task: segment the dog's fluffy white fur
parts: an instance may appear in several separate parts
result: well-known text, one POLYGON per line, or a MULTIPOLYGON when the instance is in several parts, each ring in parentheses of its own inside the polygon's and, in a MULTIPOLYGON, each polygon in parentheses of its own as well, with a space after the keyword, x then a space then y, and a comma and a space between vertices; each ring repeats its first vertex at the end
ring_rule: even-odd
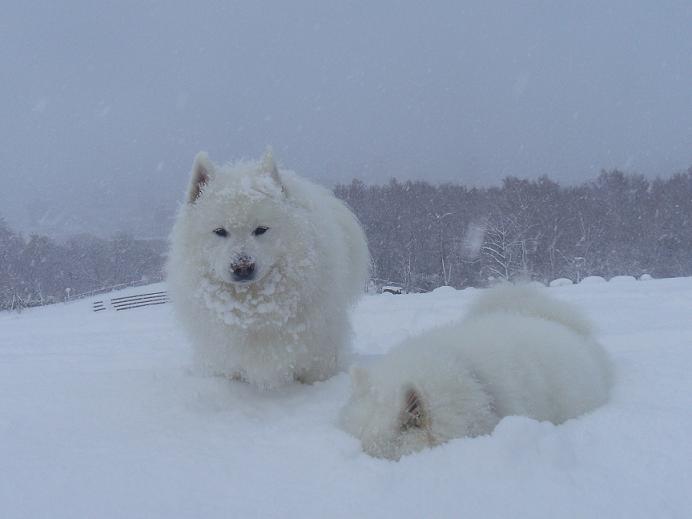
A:
POLYGON ((610 385, 610 364, 606 353, 593 337, 589 322, 575 307, 547 296, 545 290, 522 286, 504 286, 488 290, 474 303, 465 319, 406 340, 370 367, 352 367, 352 396, 340 415, 344 429, 360 439, 364 450, 370 455, 392 459, 456 438, 489 434, 504 415, 520 415, 557 424, 592 410, 607 401, 610 385))
POLYGON ((204 152, 196 157, 185 202, 180 208, 172 234, 167 270, 168 284, 178 319, 185 327, 193 345, 197 366, 208 372, 244 380, 261 388, 274 388, 296 380, 308 383, 329 378, 341 366, 351 338, 348 309, 363 292, 368 275, 369 257, 364 234, 354 215, 328 191, 288 171, 278 171, 269 151, 261 161, 237 163, 221 167, 212 163, 204 152))

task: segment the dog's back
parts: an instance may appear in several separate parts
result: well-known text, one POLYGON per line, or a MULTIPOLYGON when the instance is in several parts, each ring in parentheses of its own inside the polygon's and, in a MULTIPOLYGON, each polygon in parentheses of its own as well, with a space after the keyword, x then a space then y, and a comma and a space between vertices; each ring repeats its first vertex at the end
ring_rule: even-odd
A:
POLYGON ((588 318, 577 308, 572 305, 548 296, 544 291, 548 289, 537 288, 527 285, 521 285, 503 284, 486 291, 473 302, 466 315, 468 319, 487 314, 500 312, 539 318, 558 323, 581 335, 588 337, 593 335, 593 328, 588 318))
POLYGON ((558 424, 589 411, 603 404, 608 398, 610 379, 609 363, 603 348, 592 338, 581 335, 561 323, 543 318, 505 312, 483 314, 467 319, 458 330, 458 349, 463 365, 473 373, 490 396, 498 416, 521 415, 558 424))
POLYGON ((594 409, 607 401, 610 387, 610 363, 606 353, 592 336, 590 323, 575 307, 547 296, 545 292, 524 286, 503 286, 486 291, 473 304, 465 319, 429 330, 406 340, 391 351, 376 364, 353 372, 354 394, 342 413, 344 427, 361 439, 365 450, 373 455, 397 459, 402 455, 458 437, 490 433, 499 420, 508 415, 521 415, 558 424, 594 409), (410 416, 411 401, 415 402, 415 419, 410 426, 402 426, 401 417, 410 416))

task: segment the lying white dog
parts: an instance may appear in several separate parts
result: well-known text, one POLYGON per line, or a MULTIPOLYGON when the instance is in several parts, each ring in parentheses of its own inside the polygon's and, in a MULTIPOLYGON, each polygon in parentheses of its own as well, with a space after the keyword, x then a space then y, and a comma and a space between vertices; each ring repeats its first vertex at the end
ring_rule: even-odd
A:
POLYGON ((190 334, 198 366, 209 372, 243 380, 263 388, 272 388, 297 380, 308 383, 328 378, 338 369, 350 344, 351 332, 348 310, 364 291, 368 273, 369 257, 364 234, 354 215, 327 190, 286 171, 279 172, 269 152, 261 161, 241 163, 221 167, 214 165, 203 152, 196 157, 185 203, 180 209, 172 234, 172 244, 167 267, 168 284, 177 316, 190 334))
POLYGON ((589 322, 572 306, 548 297, 543 290, 522 286, 503 286, 488 291, 477 300, 463 321, 429 331, 402 343, 369 368, 355 367, 351 370, 353 391, 350 400, 342 411, 341 419, 344 429, 360 439, 365 452, 373 456, 393 459, 456 438, 489 434, 504 415, 521 415, 558 424, 587 412, 607 401, 610 384, 610 364, 604 349, 593 339, 589 322))

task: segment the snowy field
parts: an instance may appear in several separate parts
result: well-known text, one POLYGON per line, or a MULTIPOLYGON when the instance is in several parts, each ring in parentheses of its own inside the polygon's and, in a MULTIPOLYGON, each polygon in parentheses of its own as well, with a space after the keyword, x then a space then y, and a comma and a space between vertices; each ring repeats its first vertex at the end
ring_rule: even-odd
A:
MULTIPOLYGON (((518 417, 505 418, 490 436, 460 440, 393 462, 370 458, 361 451, 358 442, 336 427, 338 411, 348 396, 349 382, 346 373, 314 386, 297 385, 275 393, 260 393, 241 383, 193 376, 188 370, 188 347, 173 319, 170 305, 93 313, 91 299, 32 310, 19 315, 0 313, 0 518, 143 518, 206 517, 397 518, 411 517, 692 518, 692 278, 645 281, 625 280, 548 288, 552 294, 582 306, 597 323, 600 338, 614 358, 616 381, 611 403, 597 411, 559 426, 518 417)), ((355 312, 355 347, 362 356, 384 353, 402 337, 461 316, 475 290, 440 289, 432 294, 367 296, 355 312)))

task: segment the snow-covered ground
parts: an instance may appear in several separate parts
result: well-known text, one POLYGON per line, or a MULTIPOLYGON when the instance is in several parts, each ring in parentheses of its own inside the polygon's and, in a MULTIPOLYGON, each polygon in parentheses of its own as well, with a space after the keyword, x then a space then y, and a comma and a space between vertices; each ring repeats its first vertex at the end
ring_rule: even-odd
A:
MULTIPOLYGON (((370 458, 361 451, 358 442, 337 427, 337 412, 348 396, 349 382, 346 373, 314 386, 297 385, 274 393, 260 393, 241 383, 195 376, 188 371, 188 347, 173 319, 170 305, 93 313, 90 300, 32 310, 20 315, 0 313, 0 518, 215 517, 397 517, 692 518, 692 278, 679 279, 587 284, 549 288, 552 294, 583 306, 597 323, 601 339, 612 355, 616 368, 616 383, 611 403, 593 413, 558 426, 518 417, 505 418, 491 436, 460 440, 393 462, 370 458)), ((360 354, 382 354, 403 337, 460 316, 476 290, 439 289, 431 294, 367 296, 355 312, 355 347, 360 354)))

